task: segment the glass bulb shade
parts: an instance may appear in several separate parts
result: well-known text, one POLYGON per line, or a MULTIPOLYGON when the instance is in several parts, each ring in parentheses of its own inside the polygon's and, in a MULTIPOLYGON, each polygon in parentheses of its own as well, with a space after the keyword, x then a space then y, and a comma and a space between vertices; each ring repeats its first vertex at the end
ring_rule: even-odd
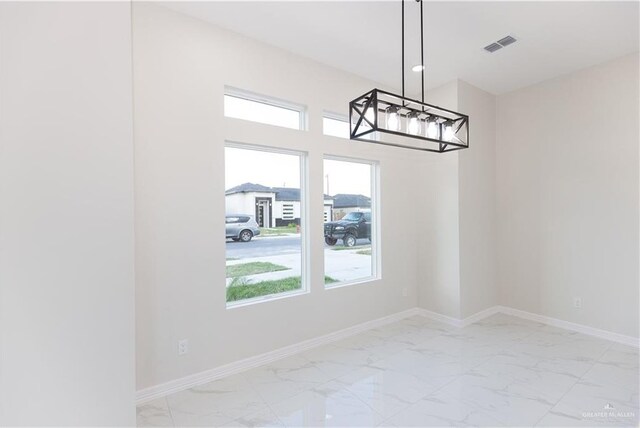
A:
POLYGON ((434 139, 438 139, 439 135, 439 126, 436 119, 432 118, 427 121, 426 137, 434 139))
POLYGON ((416 135, 420 134, 421 126, 421 121, 419 118, 417 113, 413 112, 414 113, 410 113, 407 117, 408 122, 407 129, 409 133, 416 135))
POLYGON ((375 116, 373 107, 370 106, 365 112, 364 116, 366 120, 367 120, 372 124, 374 124, 375 116))
POLYGON ((443 139, 445 141, 450 142, 453 140, 455 133, 454 134, 453 123, 451 122, 447 122, 444 124, 443 139))
POLYGON ((397 107, 392 106, 387 108, 386 112, 387 118, 387 129, 394 131, 400 131, 401 126, 400 122, 400 118, 397 107))

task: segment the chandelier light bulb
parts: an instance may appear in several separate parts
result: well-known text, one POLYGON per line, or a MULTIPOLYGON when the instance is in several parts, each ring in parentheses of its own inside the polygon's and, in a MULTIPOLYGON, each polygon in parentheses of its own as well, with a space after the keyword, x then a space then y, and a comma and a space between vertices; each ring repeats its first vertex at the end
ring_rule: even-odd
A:
POLYGON ((387 119, 387 129, 394 131, 400 131, 400 119, 398 111, 398 108, 394 106, 390 106, 386 111, 387 119))
POLYGON ((408 132, 412 134, 417 135, 420 133, 420 119, 419 121, 418 113, 415 112, 411 112, 407 117, 408 121, 408 125, 407 128, 408 132))
POLYGON ((370 122, 372 124, 374 124, 375 114, 374 116, 374 111, 373 107, 370 106, 365 112, 364 116, 366 120, 370 122))
POLYGON ((427 122, 426 136, 429 138, 433 139, 437 139, 438 138, 439 128, 437 121, 437 119, 430 117, 427 122))
POLYGON ((453 141, 454 135, 453 122, 448 121, 444 125, 443 140, 449 142, 453 141))

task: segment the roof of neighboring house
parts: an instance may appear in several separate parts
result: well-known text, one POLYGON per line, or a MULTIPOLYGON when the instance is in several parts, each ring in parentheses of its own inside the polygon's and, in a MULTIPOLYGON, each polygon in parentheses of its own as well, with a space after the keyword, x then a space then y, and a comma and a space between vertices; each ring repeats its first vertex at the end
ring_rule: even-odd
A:
POLYGON ((300 201, 300 190, 301 189, 297 188, 275 187, 271 189, 276 193, 276 201, 300 201))
MULTIPOLYGON (((250 183, 244 183, 226 190, 225 194, 229 195, 237 193, 248 193, 252 192, 269 193, 275 193, 277 201, 300 201, 300 188, 273 187, 269 187, 258 184, 250 183)), ((325 199, 333 199, 328 195, 324 195, 325 199)))
POLYGON ((226 190, 225 194, 228 195, 237 193, 260 192, 272 193, 273 192, 272 188, 258 184, 252 183, 244 183, 226 190))
POLYGON ((371 202, 370 198, 363 195, 357 194, 338 194, 333 196, 335 208, 346 208, 350 207, 367 208, 371 206, 371 202))

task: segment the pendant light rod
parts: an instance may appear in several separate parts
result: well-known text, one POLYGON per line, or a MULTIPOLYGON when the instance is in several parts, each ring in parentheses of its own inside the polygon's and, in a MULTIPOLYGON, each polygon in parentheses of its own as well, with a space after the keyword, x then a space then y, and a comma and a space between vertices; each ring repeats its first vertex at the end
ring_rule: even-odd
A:
POLYGON ((401 62, 402 76, 402 96, 405 97, 405 39, 404 35, 405 31, 405 10, 404 6, 405 0, 401 0, 401 19, 402 33, 401 42, 402 58, 401 62))
MULTIPOLYGON (((425 97, 425 74, 424 53, 424 25, 423 0, 416 0, 416 2, 420 3, 420 46, 421 54, 420 52, 421 62, 421 99, 424 104, 425 97)), ((402 86, 402 96, 405 97, 405 0, 401 0, 401 34, 402 32, 401 41, 401 49, 402 55, 401 64, 402 86)))
POLYGON ((424 26, 423 1, 421 0, 417 0, 420 4, 420 22, 421 44, 421 56, 422 90, 422 103, 426 102, 425 101, 425 69, 426 67, 424 61, 424 26))

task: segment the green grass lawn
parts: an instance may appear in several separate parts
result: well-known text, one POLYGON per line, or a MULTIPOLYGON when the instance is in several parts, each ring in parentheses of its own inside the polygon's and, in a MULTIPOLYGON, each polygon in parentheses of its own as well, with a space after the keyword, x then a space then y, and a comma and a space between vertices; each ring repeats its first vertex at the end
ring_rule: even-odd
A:
POLYGON ((297 228, 294 224, 293 226, 284 226, 272 228, 260 228, 260 236, 282 236, 286 234, 297 234, 297 228))
MULTIPOLYGON (((250 283, 244 278, 235 277, 227 289, 227 302, 230 302, 279 293, 296 290, 301 288, 301 276, 296 276, 277 280, 263 281, 256 283, 250 283)), ((331 277, 325 276, 325 284, 338 282, 331 277)))
POLYGON ((358 246, 355 246, 351 247, 341 246, 333 247, 332 250, 335 251, 354 250, 362 250, 360 251, 369 250, 370 252, 371 246, 369 245, 362 245, 358 246))
POLYGON ((251 275, 263 273, 280 271, 289 269, 288 267, 267 262, 252 262, 240 264, 230 265, 226 267, 226 278, 236 278, 251 275))
POLYGON ((369 249, 363 249, 356 252, 356 254, 363 255, 371 256, 372 255, 371 248, 367 248, 369 249))

